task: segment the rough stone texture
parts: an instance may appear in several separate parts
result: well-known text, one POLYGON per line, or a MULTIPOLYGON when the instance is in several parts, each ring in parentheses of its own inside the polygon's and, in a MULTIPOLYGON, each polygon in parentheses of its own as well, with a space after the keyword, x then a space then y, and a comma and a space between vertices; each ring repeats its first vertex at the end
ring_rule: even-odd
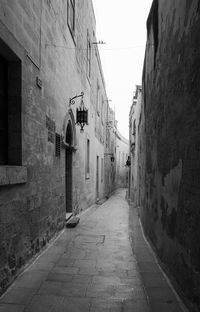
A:
POLYGON ((125 199, 126 189, 119 189, 105 202, 100 206, 95 205, 89 210, 82 214, 79 226, 74 229, 65 229, 57 238, 16 280, 14 285, 0 299, 0 311, 41 311, 98 312, 108 311, 119 312, 158 312, 162 311, 171 312, 187 312, 185 308, 169 286, 153 255, 151 248, 147 244, 143 236, 136 209, 129 207, 125 199), (129 228, 129 221, 132 222, 129 228))
POLYGON ((120 178, 116 176, 117 170, 117 166, 119 163, 117 157, 117 132, 115 120, 115 114, 114 110, 109 107, 109 100, 106 99, 105 104, 104 102, 105 108, 106 123, 105 126, 105 139, 106 137, 104 144, 105 151, 104 158, 104 169, 105 167, 104 183, 105 197, 109 197, 112 192, 116 189, 116 184, 117 178, 120 178), (111 161, 111 157, 114 157, 114 161, 111 161))
POLYGON ((22 166, 0 166, 0 183, 1 187, 3 185, 17 184, 26 183, 27 181, 27 168, 22 166))
POLYGON ((70 229, 66 228, 53 243, 23 274, 16 279, 15 283, 0 300, 0 310, 6 311, 10 306, 11 311, 15 311, 13 307, 23 306, 24 311, 61 311, 80 312, 125 311, 150 312, 149 302, 141 280, 135 256, 132 251, 131 244, 129 238, 129 220, 128 216, 129 210, 128 204, 125 200, 125 190, 118 190, 112 197, 100 206, 95 206, 81 215, 80 224, 74 229, 70 229))
POLYGON ((140 152, 144 150, 142 144, 141 136, 142 116, 141 106, 142 102, 142 87, 137 85, 134 94, 132 104, 130 109, 129 118, 129 132, 130 152, 130 156, 129 179, 129 192, 128 196, 131 202, 133 202, 136 207, 140 205, 140 191, 142 186, 141 183, 141 176, 144 165, 142 162, 143 160, 143 153, 140 152))
POLYGON ((200 195, 199 188, 200 182, 199 143, 200 125, 199 121, 200 113, 200 91, 199 87, 200 77, 199 65, 200 61, 200 40, 199 36, 200 26, 200 3, 196 0, 178 0, 172 1, 154 0, 147 23, 148 36, 143 76, 143 86, 144 94, 142 108, 142 120, 140 130, 142 143, 144 148, 140 154, 143 161, 144 171, 141 177, 140 202, 142 209, 142 220, 146 231, 161 258, 175 278, 187 298, 191 299, 195 311, 199 311, 200 305, 200 281, 199 277, 200 267, 200 237, 199 233, 200 216, 199 207, 200 195))
POLYGON ((129 151, 129 147, 128 140, 122 136, 119 132, 120 131, 116 131, 116 187, 118 188, 122 187, 126 188, 128 185, 128 171, 129 171, 128 167, 125 167, 127 159, 128 159, 129 151))
MULTIPOLYGON (((106 107, 101 115, 97 117, 96 96, 97 79, 100 89, 100 99, 106 99, 106 94, 102 71, 96 45, 91 52, 91 79, 87 78, 86 67, 87 33, 89 33, 91 42, 96 41, 95 34, 95 19, 91 1, 76 0, 75 38, 73 38, 67 24, 67 1, 51 1, 47 0, 19 1, 5 0, 0 2, 0 52, 9 63, 9 127, 10 158, 8 165, 15 165, 20 167, 0 167, 0 173, 0 211, 0 292, 3 292, 18 270, 23 266, 25 262, 46 245, 52 236, 64 226, 66 210, 66 187, 65 172, 66 156, 64 144, 61 144, 60 158, 55 156, 55 133, 61 134, 61 141, 66 141, 66 130, 69 120, 75 120, 76 109, 80 103, 80 97, 72 106, 69 114, 69 99, 83 91, 85 105, 89 110, 88 125, 81 134, 79 127, 73 124, 72 181, 72 209, 76 214, 96 202, 96 157, 104 159, 105 130, 101 136, 95 135, 96 119, 102 119, 99 129, 103 129, 102 122, 105 127, 106 107), (85 173, 86 151, 86 138, 90 138, 90 175, 87 181, 85 173)), ((99 198, 104 198, 104 176, 99 175, 99 198)), ((99 170, 101 174, 101 161, 99 170)))

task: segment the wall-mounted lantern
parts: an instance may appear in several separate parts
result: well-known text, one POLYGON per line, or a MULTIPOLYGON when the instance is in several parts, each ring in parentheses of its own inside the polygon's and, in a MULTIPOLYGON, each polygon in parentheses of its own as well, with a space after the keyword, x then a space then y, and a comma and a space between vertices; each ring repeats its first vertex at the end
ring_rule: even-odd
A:
POLYGON ((131 166, 131 162, 130 157, 129 155, 128 158, 126 162, 126 165, 124 166, 129 167, 131 166))
POLYGON ((84 92, 80 92, 82 93, 79 95, 77 95, 72 98, 70 98, 69 104, 71 105, 75 104, 75 99, 81 97, 81 100, 80 105, 76 110, 76 124, 80 126, 81 127, 80 132, 84 132, 84 126, 87 125, 88 125, 88 109, 86 109, 86 108, 83 101, 84 92))

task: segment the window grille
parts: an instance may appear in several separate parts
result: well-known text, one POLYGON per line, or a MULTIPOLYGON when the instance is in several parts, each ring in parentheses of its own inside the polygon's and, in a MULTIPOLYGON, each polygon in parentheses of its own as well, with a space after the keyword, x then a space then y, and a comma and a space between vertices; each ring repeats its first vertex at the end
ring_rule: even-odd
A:
POLYGON ((56 157, 60 157, 61 151, 61 137, 57 132, 55 135, 55 155, 56 157))

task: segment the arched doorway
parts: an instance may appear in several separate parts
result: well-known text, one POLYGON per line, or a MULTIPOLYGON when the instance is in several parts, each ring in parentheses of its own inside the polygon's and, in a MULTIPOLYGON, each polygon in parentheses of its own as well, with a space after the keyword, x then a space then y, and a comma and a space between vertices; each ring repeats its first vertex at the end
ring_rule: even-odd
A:
POLYGON ((72 212, 72 150, 71 148, 73 136, 71 122, 69 121, 67 126, 66 133, 66 142, 68 145, 67 147, 66 145, 65 158, 65 178, 66 196, 66 212, 72 212))
POLYGON ((70 109, 65 117, 64 121, 63 130, 63 141, 65 148, 65 195, 66 209, 66 213, 71 213, 73 209, 73 159, 73 155, 76 150, 76 133, 75 122, 72 110, 70 109))

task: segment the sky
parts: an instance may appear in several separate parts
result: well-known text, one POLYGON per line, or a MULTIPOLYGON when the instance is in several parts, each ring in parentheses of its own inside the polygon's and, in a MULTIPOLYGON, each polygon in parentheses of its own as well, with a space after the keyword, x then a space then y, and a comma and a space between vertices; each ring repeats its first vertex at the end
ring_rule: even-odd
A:
POLYGON ((142 73, 144 58, 146 39, 146 22, 152 2, 152 0, 92 0, 94 8, 96 20, 96 31, 97 41, 102 40, 105 44, 98 44, 108 97, 110 105, 116 111, 116 119, 118 122, 118 129, 123 136, 128 139, 129 135, 128 129, 129 119, 129 112, 132 102, 133 94, 136 85, 141 85, 142 73))

